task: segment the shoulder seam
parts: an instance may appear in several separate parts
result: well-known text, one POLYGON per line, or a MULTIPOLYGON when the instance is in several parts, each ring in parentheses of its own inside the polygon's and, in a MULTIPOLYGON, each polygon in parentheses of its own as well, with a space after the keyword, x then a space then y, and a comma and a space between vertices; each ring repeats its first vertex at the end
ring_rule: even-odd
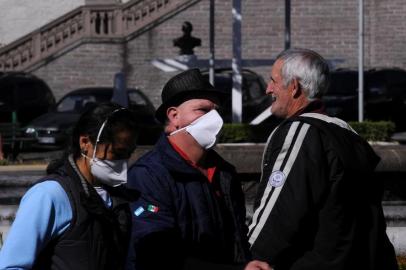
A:
POLYGON ((300 117, 304 117, 316 119, 323 121, 327 123, 336 125, 340 127, 348 130, 356 134, 358 133, 346 122, 341 119, 334 117, 332 117, 325 115, 317 113, 303 113, 305 114, 301 114, 300 117))

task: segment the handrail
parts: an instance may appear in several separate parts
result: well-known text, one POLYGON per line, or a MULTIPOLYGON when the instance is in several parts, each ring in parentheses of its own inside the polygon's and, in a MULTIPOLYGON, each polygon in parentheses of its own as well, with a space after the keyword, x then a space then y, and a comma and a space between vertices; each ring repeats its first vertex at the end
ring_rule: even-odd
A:
POLYGON ((133 0, 124 4, 118 5, 96 5, 84 6, 77 8, 40 28, 0 49, 0 71, 22 71, 33 65, 42 61, 48 57, 69 46, 80 40, 92 38, 93 39, 107 38, 111 39, 124 38, 131 35, 149 25, 163 16, 167 15, 192 2, 198 2, 195 0, 133 0))

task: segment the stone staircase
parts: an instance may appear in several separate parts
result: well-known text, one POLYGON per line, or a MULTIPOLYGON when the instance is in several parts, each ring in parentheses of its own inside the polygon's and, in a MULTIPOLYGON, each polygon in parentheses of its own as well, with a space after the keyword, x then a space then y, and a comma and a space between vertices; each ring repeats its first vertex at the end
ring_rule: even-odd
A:
POLYGON ((30 71, 41 65, 50 61, 62 52, 73 48, 83 43, 94 42, 124 42, 163 22, 176 14, 200 1, 201 0, 132 0, 125 4, 117 5, 103 5, 83 6, 76 9, 47 24, 39 29, 1 48, 0 49, 0 71, 30 71))

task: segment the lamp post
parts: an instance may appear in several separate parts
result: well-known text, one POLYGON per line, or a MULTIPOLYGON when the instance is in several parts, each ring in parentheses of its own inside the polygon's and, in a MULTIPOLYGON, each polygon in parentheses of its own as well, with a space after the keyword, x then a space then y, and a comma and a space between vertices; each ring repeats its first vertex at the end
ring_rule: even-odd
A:
POLYGON ((363 53, 363 32, 364 28, 363 23, 363 0, 359 0, 359 13, 358 40, 358 120, 359 122, 363 122, 364 118, 364 94, 363 96, 364 90, 364 75, 363 71, 364 67, 363 68, 364 63, 363 62, 364 58, 363 53))
POLYGON ((233 47, 232 70, 233 87, 232 90, 232 121, 236 123, 242 123, 242 87, 241 64, 241 0, 233 0, 232 14, 233 22, 233 47))
POLYGON ((291 44, 291 37, 290 32, 291 28, 290 24, 291 6, 290 0, 285 0, 285 50, 290 48, 291 44))
POLYGON ((209 21, 210 27, 210 45, 209 43, 210 49, 209 69, 209 78, 210 82, 214 87, 215 83, 214 77, 215 75, 215 68, 214 64, 215 60, 215 44, 214 46, 215 40, 215 31, 214 26, 215 18, 214 20, 215 14, 215 0, 210 0, 210 17, 209 21))

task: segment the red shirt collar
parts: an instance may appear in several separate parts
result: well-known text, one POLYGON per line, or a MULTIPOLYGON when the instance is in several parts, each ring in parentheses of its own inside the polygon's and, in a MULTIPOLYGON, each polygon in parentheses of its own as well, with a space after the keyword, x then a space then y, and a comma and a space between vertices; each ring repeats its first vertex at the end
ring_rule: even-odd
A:
POLYGON ((210 183, 212 182, 215 172, 216 168, 215 166, 213 167, 207 168, 203 168, 199 166, 189 158, 185 152, 178 146, 168 137, 168 140, 171 145, 176 152, 189 164, 193 167, 199 170, 204 171, 205 171, 208 179, 210 183))

